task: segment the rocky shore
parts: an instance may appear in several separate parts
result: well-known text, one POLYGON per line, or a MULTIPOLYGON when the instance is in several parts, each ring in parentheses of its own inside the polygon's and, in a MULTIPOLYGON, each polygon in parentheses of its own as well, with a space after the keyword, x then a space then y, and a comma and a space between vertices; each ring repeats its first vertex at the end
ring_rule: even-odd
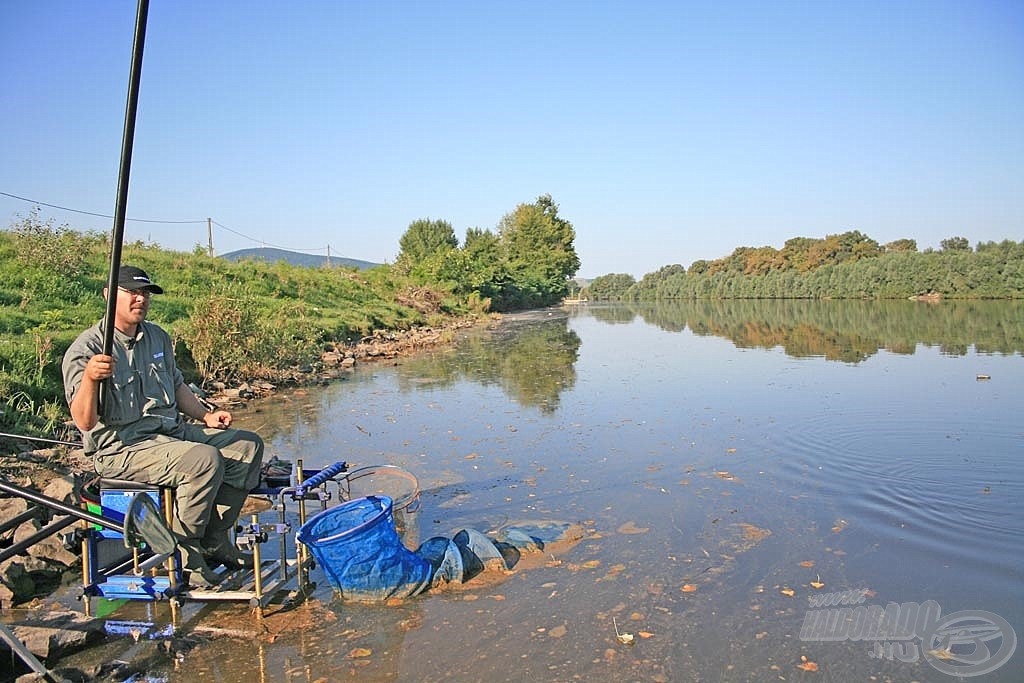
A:
MULTIPOLYGON (((0 563, 0 616, 21 642, 41 660, 50 661, 102 639, 102 625, 76 612, 61 608, 48 599, 59 587, 73 583, 81 567, 80 550, 65 545, 59 533, 32 545, 23 553, 0 563)), ((404 331, 378 331, 350 345, 329 345, 316 363, 268 378, 251 379, 233 386, 211 381, 203 392, 207 401, 226 408, 239 407, 254 398, 272 395, 278 386, 297 386, 331 382, 350 372, 360 363, 396 361, 404 356, 454 341, 459 330, 480 325, 480 319, 467 319, 454 322, 441 328, 419 327, 404 331)), ((81 504, 81 489, 92 476, 92 464, 79 448, 60 446, 46 449, 0 451, 0 477, 11 484, 41 492, 46 496, 76 506, 81 504)), ((19 516, 25 516, 31 505, 22 497, 0 497, 0 528, 13 527, 0 534, 0 549, 8 548, 37 532, 46 523, 45 514, 39 514, 17 523, 19 516)), ((483 324, 496 324, 498 318, 489 318, 483 324)))

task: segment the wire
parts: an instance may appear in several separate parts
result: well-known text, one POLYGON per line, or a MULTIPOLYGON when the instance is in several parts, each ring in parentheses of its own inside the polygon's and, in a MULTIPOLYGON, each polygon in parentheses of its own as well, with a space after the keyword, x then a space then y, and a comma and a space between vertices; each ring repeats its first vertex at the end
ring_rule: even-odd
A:
MULTIPOLYGON (((39 205, 79 214, 87 215, 104 218, 113 219, 112 215, 103 214, 80 210, 39 201, 0 191, 0 195, 39 205)), ((205 223, 205 220, 163 220, 130 218, 126 218, 126 220, 137 222, 171 224, 182 224, 205 223)))
POLYGON ((324 252, 329 250, 329 247, 323 247, 307 249, 301 249, 276 245, 239 232, 218 222, 213 219, 212 223, 223 229, 236 235, 260 244, 264 246, 280 249, 299 252, 324 252))
MULTIPOLYGON (((195 224, 206 223, 207 220, 228 232, 261 245, 288 251, 321 253, 330 251, 330 246, 307 249, 301 249, 272 244, 265 241, 240 232, 211 219, 181 220, 169 220, 126 218, 126 220, 135 222, 161 224, 195 224)), ((115 218, 110 215, 80 210, 49 203, 39 201, 9 193, 0 191, 0 195, 42 206, 84 215, 110 219, 115 218)))

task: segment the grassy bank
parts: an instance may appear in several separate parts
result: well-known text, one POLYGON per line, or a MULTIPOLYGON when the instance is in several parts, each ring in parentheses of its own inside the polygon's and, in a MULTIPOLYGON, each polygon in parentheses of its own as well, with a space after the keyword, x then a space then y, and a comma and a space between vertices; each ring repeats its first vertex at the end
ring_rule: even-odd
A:
MULTIPOLYGON (((441 326, 454 319, 484 311, 446 290, 419 286, 387 265, 365 271, 335 267, 309 268, 257 262, 233 263, 197 251, 193 253, 173 252, 145 243, 124 244, 122 262, 143 267, 166 292, 153 298, 149 318, 165 327, 176 341, 179 362, 189 381, 198 383, 276 377, 304 366, 315 366, 325 348, 353 343, 377 330, 406 330, 419 326, 441 326)), ((104 304, 100 292, 106 284, 110 246, 107 236, 80 233, 29 217, 0 234, 0 430, 36 436, 62 436, 67 415, 60 373, 61 357, 78 333, 104 316, 104 304)))

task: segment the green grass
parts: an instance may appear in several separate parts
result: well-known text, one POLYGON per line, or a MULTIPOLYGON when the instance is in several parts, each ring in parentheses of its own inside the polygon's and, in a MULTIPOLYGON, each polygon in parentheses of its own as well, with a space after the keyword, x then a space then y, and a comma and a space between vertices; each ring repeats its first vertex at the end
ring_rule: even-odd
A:
MULTIPOLYGON (((177 343, 180 363, 193 382, 271 376, 305 365, 315 365, 325 345, 350 343, 379 329, 402 330, 472 313, 473 304, 439 290, 440 309, 426 312, 399 302, 414 283, 387 265, 363 272, 339 267, 305 268, 282 263, 231 262, 196 253, 172 252, 149 244, 124 244, 121 262, 142 267, 166 292, 153 298, 148 318, 165 327, 177 343)), ((67 418, 60 368, 64 351, 79 333, 102 318, 106 309, 100 292, 106 284, 109 264, 109 238, 40 222, 33 213, 0 235, 0 429, 39 436, 52 436, 67 418)))

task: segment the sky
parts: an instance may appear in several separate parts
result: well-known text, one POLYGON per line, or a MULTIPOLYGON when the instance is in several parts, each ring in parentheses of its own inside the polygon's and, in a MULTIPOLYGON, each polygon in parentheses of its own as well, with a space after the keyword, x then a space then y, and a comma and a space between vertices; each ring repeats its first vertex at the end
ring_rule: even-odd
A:
MULTIPOLYGON (((468 228, 492 229, 517 206, 549 193, 574 228, 583 277, 625 272, 638 278, 663 266, 724 257, 740 246, 783 246, 786 240, 858 230, 882 244, 909 237, 923 250, 955 235, 976 242, 1024 240, 1024 1, 728 2, 565 0, 561 2, 235 1, 151 0, 131 165, 125 237, 186 251, 208 243, 207 218, 212 219, 215 253, 264 246, 393 263, 404 231, 418 218, 447 220, 461 241, 468 228)), ((115 208, 137 3, 111 1, 4 0, 0 7, 0 226, 5 229, 40 205, 40 218, 77 229, 111 233, 115 208)))

